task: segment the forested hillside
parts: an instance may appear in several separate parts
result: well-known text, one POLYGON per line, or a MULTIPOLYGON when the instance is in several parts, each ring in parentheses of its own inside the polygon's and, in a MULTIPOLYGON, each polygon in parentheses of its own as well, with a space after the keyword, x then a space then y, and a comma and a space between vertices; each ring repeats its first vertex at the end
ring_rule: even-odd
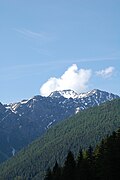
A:
POLYGON ((50 167, 47 171, 46 175, 45 180, 119 180, 120 178, 120 128, 117 132, 113 132, 113 134, 102 141, 100 145, 95 148, 94 152, 91 146, 85 151, 81 149, 76 159, 75 160, 74 155, 70 150, 69 152, 66 159, 64 163, 64 166, 60 167, 56 160, 56 162, 51 172, 50 167))
POLYGON ((75 157, 76 157, 80 149, 80 148, 85 149, 89 147, 90 145, 94 148, 107 134, 111 134, 112 132, 117 130, 120 126, 120 99, 117 99, 110 102, 108 102, 100 106, 96 107, 83 111, 68 119, 58 124, 52 128, 41 138, 34 142, 25 149, 24 149, 14 157, 0 166, 0 179, 9 179, 11 180, 19 178, 20 179, 38 180, 43 179, 45 174, 48 167, 53 167, 56 159, 60 165, 64 165, 63 164, 69 149, 73 152, 75 157))

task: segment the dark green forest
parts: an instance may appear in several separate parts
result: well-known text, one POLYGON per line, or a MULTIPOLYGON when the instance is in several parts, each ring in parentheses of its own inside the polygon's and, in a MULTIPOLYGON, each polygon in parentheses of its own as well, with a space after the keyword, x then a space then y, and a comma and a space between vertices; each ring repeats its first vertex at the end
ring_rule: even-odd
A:
POLYGON ((94 151, 92 147, 91 146, 85 151, 84 152, 81 148, 78 155, 76 159, 74 158, 74 154, 70 151, 69 151, 63 166, 61 168, 59 165, 56 160, 56 162, 52 170, 49 168, 47 171, 46 176, 44 180, 120 180, 120 128, 117 132, 113 132, 113 134, 105 139, 101 141, 100 145, 96 147, 94 151))
MULTIPOLYGON (((59 166, 63 167, 66 156, 69 150, 74 154, 75 160, 81 148, 83 152, 91 145, 94 150, 96 145, 100 143, 107 135, 111 135, 113 131, 117 131, 120 126, 120 98, 112 101, 105 103, 97 107, 87 109, 64 121, 49 129, 45 135, 32 143, 25 148, 13 157, 7 161, 3 163, 0 167, 0 180, 15 180, 19 179, 26 180, 41 180, 45 178, 46 171, 49 167, 53 168, 56 159, 59 165, 59 166)), ((102 162, 100 160, 101 166, 104 164, 104 157, 102 162)), ((98 168, 98 172, 102 173, 101 172, 98 168)))

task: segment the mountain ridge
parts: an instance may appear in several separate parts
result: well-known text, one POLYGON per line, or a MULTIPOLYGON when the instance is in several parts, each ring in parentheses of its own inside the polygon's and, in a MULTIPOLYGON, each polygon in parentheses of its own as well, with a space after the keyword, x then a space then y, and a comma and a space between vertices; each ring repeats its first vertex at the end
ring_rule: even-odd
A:
MULTIPOLYGON (((0 142, 2 145, 0 148, 1 154, 5 154, 5 160, 7 158, 6 157, 10 157, 14 155, 13 150, 14 148, 14 152, 18 152, 19 150, 27 145, 37 138, 44 134, 50 127, 63 120, 73 115, 90 107, 97 106, 107 101, 110 101, 114 99, 119 98, 119 96, 103 91, 98 90, 94 90, 85 95, 88 97, 76 98, 66 98, 61 95, 59 97, 44 97, 39 95, 35 96, 34 97, 27 100, 22 100, 21 102, 9 104, 10 105, 4 105, 0 104, 0 142)), ((71 92, 66 90, 65 90, 64 92, 64 96, 66 91, 67 96, 71 92)), ((72 90, 72 94, 76 94, 72 90)), ((4 159, 3 157, 0 157, 0 159, 4 159)))
MULTIPOLYGON (((84 98, 92 95, 98 92, 99 91, 101 91, 102 93, 102 91, 98 89, 94 89, 85 93, 78 93, 73 90, 67 89, 69 90, 60 90, 52 92, 49 96, 50 97, 54 97, 58 98, 60 95, 66 98, 74 98, 72 99, 79 98, 84 98)), ((105 90, 104 92, 106 92, 105 90)), ((110 94, 112 94, 111 92, 110 94)))
POLYGON ((56 159, 60 165, 63 163, 68 151, 71 150, 75 155, 79 152, 80 148, 85 149, 92 145, 93 147, 101 141, 105 137, 115 131, 120 127, 120 116, 119 118, 120 110, 120 99, 115 100, 111 101, 101 104, 100 106, 92 107, 84 111, 79 112, 74 116, 69 118, 64 121, 60 122, 55 126, 51 128, 40 138, 35 141, 15 156, 0 166, 0 178, 6 179, 11 178, 11 179, 18 178, 19 176, 23 179, 37 180, 41 179, 42 180, 44 176, 44 174, 48 167, 53 167, 56 159))

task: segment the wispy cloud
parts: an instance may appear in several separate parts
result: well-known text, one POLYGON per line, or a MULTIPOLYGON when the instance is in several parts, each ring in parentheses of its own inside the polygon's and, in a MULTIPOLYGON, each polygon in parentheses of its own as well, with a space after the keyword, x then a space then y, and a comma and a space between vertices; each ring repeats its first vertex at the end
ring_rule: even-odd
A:
POLYGON ((108 78, 112 76, 115 69, 115 68, 111 66, 109 67, 108 67, 105 69, 98 71, 96 71, 96 75, 99 76, 103 77, 104 78, 108 78))
POLYGON ((47 34, 49 33, 43 32, 37 32, 24 28, 19 29, 15 28, 13 30, 19 33, 25 37, 33 39, 40 39, 45 40, 49 40, 52 38, 47 34))

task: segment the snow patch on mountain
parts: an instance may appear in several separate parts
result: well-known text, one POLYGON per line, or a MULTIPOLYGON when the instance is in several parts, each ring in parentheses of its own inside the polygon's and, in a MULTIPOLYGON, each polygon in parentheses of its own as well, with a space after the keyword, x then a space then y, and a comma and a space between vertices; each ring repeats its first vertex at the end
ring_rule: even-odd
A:
POLYGON ((56 98, 60 98, 61 96, 68 99, 70 98, 75 99, 80 98, 78 99, 83 98, 85 98, 91 96, 96 93, 97 93, 97 91, 99 90, 95 89, 91 91, 89 91, 86 93, 81 93, 79 94, 72 90, 65 90, 55 91, 50 94, 49 97, 56 98))
POLYGON ((80 112, 80 107, 77 107, 75 113, 76 114, 80 112))
POLYGON ((50 94, 49 97, 56 98, 60 98, 61 96, 68 99, 70 98, 74 98, 73 99, 78 97, 78 94, 72 90, 62 90, 58 91, 55 91, 50 94))
POLYGON ((14 156, 16 151, 15 148, 12 147, 12 155, 14 156))

